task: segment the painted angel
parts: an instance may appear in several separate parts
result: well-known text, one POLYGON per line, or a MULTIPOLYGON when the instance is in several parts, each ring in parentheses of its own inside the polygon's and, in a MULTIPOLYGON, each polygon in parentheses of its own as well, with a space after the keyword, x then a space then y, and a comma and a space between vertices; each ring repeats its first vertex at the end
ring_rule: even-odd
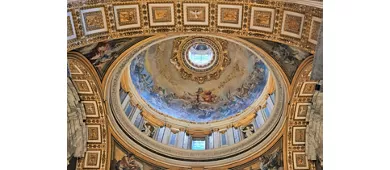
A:
POLYGON ((215 102, 215 99, 217 96, 211 93, 213 92, 210 91, 204 91, 201 95, 202 98, 204 102, 211 103, 215 102))

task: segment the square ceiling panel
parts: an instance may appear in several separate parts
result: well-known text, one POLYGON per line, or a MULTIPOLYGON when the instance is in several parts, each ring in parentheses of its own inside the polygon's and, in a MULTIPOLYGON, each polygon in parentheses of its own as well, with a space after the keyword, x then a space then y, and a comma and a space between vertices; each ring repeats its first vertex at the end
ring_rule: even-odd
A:
POLYGON ((139 6, 135 4, 133 5, 128 5, 114 6, 114 11, 116 28, 119 30, 123 29, 136 28, 141 27, 140 20, 139 6))
POLYGON ((317 44, 317 40, 320 32, 320 28, 322 20, 322 19, 317 17, 313 17, 311 23, 311 25, 309 37, 308 41, 314 44, 317 44))
POLYGON ((275 9, 258 7, 252 7, 251 10, 250 29, 257 30, 261 31, 272 32, 275 18, 275 9))
POLYGON ((281 33, 281 34, 296 38, 301 38, 302 34, 303 25, 304 19, 304 14, 288 11, 284 11, 282 28, 281 33))
POLYGON ((242 20, 242 6, 240 5, 218 4, 218 18, 217 22, 218 26, 226 27, 241 28, 242 20))
POLYGON ((160 3, 156 4, 152 3, 154 4, 148 4, 149 8, 149 14, 150 26, 173 26, 175 25, 174 20, 174 4, 172 3, 160 3))
POLYGON ((209 17, 209 4, 207 3, 183 3, 184 24, 185 25, 201 25, 206 26, 208 25, 209 17))
POLYGON ((72 14, 71 12, 67 12, 67 40, 70 40, 76 38, 76 34, 75 30, 74 25, 72 14))
POLYGON ((104 32, 108 31, 107 26, 105 14, 104 9, 102 6, 101 8, 97 8, 85 9, 80 11, 81 13, 83 28, 85 35, 87 35, 104 32))

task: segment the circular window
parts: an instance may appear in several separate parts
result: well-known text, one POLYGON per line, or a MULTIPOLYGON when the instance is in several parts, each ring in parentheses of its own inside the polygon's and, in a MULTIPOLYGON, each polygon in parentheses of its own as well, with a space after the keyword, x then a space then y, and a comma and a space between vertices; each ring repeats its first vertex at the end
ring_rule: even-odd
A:
POLYGON ((190 62, 196 66, 201 67, 203 67, 208 65, 212 62, 214 55, 213 57, 213 52, 211 48, 211 47, 205 44, 201 43, 202 44, 195 44, 192 46, 190 48, 188 52, 188 58, 190 62))
POLYGON ((213 46, 206 42, 202 39, 196 39, 191 42, 193 43, 188 44, 185 54, 185 64, 191 69, 197 71, 202 71, 200 72, 206 71, 213 67, 217 62, 216 63, 217 59, 216 53, 213 47, 213 46))

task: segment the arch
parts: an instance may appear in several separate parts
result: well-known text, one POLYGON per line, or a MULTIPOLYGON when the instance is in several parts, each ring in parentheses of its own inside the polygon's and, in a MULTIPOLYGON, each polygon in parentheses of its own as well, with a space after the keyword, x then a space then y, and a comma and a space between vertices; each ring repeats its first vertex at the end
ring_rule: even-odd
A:
POLYGON ((310 80, 310 75, 312 70, 314 57, 312 56, 305 59, 298 68, 290 87, 290 92, 291 98, 289 102, 287 118, 287 123, 286 134, 292 134, 287 137, 287 148, 291 148, 298 145, 303 147, 298 147, 288 150, 286 154, 287 160, 291 164, 288 164, 288 169, 294 169, 299 164, 306 167, 312 169, 316 167, 313 162, 307 160, 307 158, 302 160, 301 162, 295 162, 297 155, 304 156, 306 155, 306 150, 304 146, 306 146, 306 130, 309 123, 306 119, 307 114, 311 114, 308 111, 312 101, 314 90, 309 92, 302 92, 303 89, 309 86, 315 85, 318 81, 310 80), (300 110, 302 108, 307 108, 303 115, 300 110))
POLYGON ((100 168, 104 169, 107 165, 107 161, 104 156, 107 155, 107 130, 106 111, 102 94, 101 82, 97 73, 89 61, 85 57, 78 53, 74 52, 68 52, 67 58, 73 82, 78 90, 79 95, 81 104, 83 103, 86 114, 86 118, 85 122, 87 129, 87 150, 83 158, 77 160, 78 168, 100 168))

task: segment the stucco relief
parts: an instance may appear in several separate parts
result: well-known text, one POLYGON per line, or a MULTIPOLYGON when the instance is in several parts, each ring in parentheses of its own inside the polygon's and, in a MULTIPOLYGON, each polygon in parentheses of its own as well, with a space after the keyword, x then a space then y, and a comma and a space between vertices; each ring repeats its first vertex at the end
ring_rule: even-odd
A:
POLYGON ((87 149, 87 129, 85 123, 86 116, 83 104, 80 101, 79 95, 70 78, 67 78, 67 160, 69 161, 71 157, 84 157, 84 154, 87 149))

